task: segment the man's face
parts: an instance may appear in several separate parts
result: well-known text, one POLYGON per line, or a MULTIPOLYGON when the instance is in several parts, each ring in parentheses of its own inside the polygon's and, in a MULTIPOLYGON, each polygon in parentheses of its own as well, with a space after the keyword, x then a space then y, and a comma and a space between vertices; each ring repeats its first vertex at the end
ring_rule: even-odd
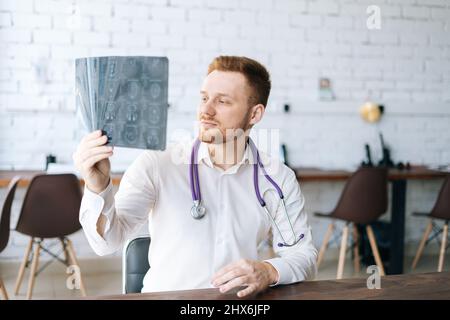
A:
POLYGON ((198 112, 198 119, 200 122, 199 139, 204 142, 209 143, 220 143, 231 140, 233 136, 239 136, 250 127, 251 106, 249 104, 249 98, 252 92, 247 83, 245 76, 238 72, 221 71, 215 70, 206 77, 201 88, 201 100, 198 112))

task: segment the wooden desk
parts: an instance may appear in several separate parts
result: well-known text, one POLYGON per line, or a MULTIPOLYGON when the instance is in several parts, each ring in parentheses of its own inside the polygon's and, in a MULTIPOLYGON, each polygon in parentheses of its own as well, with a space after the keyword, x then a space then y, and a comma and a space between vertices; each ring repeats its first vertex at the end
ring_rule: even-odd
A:
MULTIPOLYGON (((19 187, 28 187, 31 180, 34 176, 47 173, 44 171, 29 170, 9 171, 4 171, 0 170, 0 188, 7 187, 9 183, 14 176, 21 176, 21 179, 19 183, 19 187)), ((113 185, 119 185, 123 174, 121 173, 112 173, 112 179, 113 185)), ((83 179, 80 179, 80 184, 85 185, 83 179)))
MULTIPOLYGON (((316 168, 293 168, 299 181, 304 182, 309 182, 344 181, 348 179, 353 172, 342 170, 327 170, 316 168)), ((432 170, 422 167, 417 167, 410 170, 401 170, 393 169, 389 170, 389 180, 394 181, 408 179, 425 180, 445 177, 445 173, 440 171, 432 170)), ((45 174, 45 171, 28 170, 8 171, 0 170, 0 187, 7 187, 12 178, 19 174, 22 178, 19 184, 20 187, 27 187, 33 176, 40 174, 45 174)), ((122 173, 113 173, 112 175, 113 185, 119 185, 122 177, 122 173)))
MULTIPOLYGON (((352 171, 338 170, 327 170, 316 168, 293 168, 299 181, 301 182, 326 181, 346 181, 353 173, 352 171)), ((408 170, 389 169, 388 178, 390 181, 405 180, 425 180, 445 177, 446 173, 441 171, 433 170, 421 166, 417 167, 414 167, 408 170)))
MULTIPOLYGON (((249 297, 249 299, 266 300, 345 300, 386 299, 417 299, 440 300, 450 300, 450 272, 439 273, 396 275, 386 276, 381 278, 381 289, 367 289, 366 278, 356 279, 333 280, 304 282, 291 285, 281 286, 270 288, 257 296, 249 297)), ((198 290, 194 290, 148 293, 89 297, 86 299, 109 300, 225 300, 239 300, 234 292, 232 293, 222 294, 216 289, 202 289, 198 290)))
MULTIPOLYGON (((448 173, 428 169, 424 167, 414 167, 409 170, 401 170, 393 169, 389 170, 388 177, 392 184, 391 213, 391 236, 390 259, 389 264, 386 268, 386 274, 399 274, 403 273, 404 242, 405 224, 406 192, 407 180, 424 180, 444 178, 448 173)), ((299 181, 302 183, 312 182, 343 181, 347 180, 351 175, 352 171, 332 170, 324 170, 316 168, 293 168, 299 181)), ((0 187, 6 187, 11 179, 16 175, 22 176, 19 186, 23 187, 27 187, 32 177, 37 174, 43 174, 46 172, 38 171, 0 171, 0 187)), ((112 181, 114 185, 118 185, 122 176, 120 173, 112 174, 112 181)))

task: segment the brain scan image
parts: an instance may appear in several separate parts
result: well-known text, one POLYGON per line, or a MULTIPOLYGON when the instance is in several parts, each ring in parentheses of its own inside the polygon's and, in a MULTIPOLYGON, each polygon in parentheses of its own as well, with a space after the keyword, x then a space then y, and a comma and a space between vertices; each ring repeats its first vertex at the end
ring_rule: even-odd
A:
POLYGON ((150 64, 146 65, 146 67, 149 73, 153 74, 156 78, 160 78, 165 74, 166 70, 166 66, 163 61, 153 60, 150 64))
POLYGON ((133 100, 138 98, 140 93, 140 85, 138 81, 129 81, 125 87, 126 93, 129 99, 133 100))
POLYGON ((159 84, 160 83, 152 83, 150 87, 150 94, 153 99, 157 99, 161 93, 161 88, 159 84))
POLYGON ((108 102, 107 105, 106 109, 105 118, 108 121, 113 121, 115 118, 115 114, 116 110, 114 102, 108 102))
POLYGON ((101 129, 108 135, 108 144, 122 147, 161 150, 165 150, 166 142, 168 95, 168 61, 167 57, 137 56, 111 56, 107 57, 93 57, 76 59, 76 100, 78 115, 82 117, 86 127, 90 131, 101 129))
POLYGON ((148 121, 153 125, 157 125, 161 120, 161 116, 158 110, 157 106, 150 105, 148 108, 148 121))
POLYGON ((137 122, 138 118, 139 118, 139 114, 138 109, 136 105, 130 105, 127 107, 126 120, 129 122, 133 122, 131 123, 137 122))
POLYGON ((136 126, 130 125, 125 125, 122 132, 123 136, 126 141, 130 143, 134 143, 138 137, 138 129, 136 126))
POLYGON ((147 147, 151 149, 155 146, 159 145, 160 141, 159 142, 159 137, 157 129, 150 129, 144 134, 147 145, 147 147))
POLYGON ((122 73, 129 78, 133 79, 137 79, 141 77, 142 69, 142 63, 141 59, 140 59, 132 57, 130 58, 126 58, 123 64, 122 65, 122 73))

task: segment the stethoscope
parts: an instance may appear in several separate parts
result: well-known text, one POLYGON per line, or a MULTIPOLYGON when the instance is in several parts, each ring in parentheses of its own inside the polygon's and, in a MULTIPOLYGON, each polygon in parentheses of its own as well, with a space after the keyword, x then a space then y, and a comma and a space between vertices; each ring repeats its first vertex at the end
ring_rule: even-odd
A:
MULTIPOLYGON (((280 247, 290 247, 295 245, 305 236, 302 234, 297 238, 285 206, 284 196, 282 190, 272 178, 268 175, 260 158, 259 153, 254 143, 249 136, 248 143, 254 158, 256 158, 256 162, 253 166, 254 170, 253 179, 256 196, 261 206, 269 217, 272 223, 276 228, 282 240, 278 245, 280 247), (266 203, 260 193, 258 175, 258 165, 262 170, 264 175, 268 182, 272 184, 279 196, 285 215, 286 216, 290 226, 294 241, 291 243, 287 243, 274 219, 266 207, 266 203)), ((200 142, 197 138, 192 148, 190 162, 189 172, 191 192, 192 193, 193 205, 191 209, 191 214, 193 218, 198 220, 203 218, 206 213, 206 209, 202 203, 198 171, 198 165, 197 158, 200 142)))

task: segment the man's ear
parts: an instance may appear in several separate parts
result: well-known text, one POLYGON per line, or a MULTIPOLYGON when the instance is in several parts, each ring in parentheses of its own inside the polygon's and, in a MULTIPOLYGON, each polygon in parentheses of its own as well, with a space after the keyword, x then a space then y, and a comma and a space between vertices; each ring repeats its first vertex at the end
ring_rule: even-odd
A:
POLYGON ((262 104, 258 104, 252 107, 251 108, 251 112, 250 116, 249 125, 253 126, 254 125, 261 121, 265 111, 265 106, 262 104))

